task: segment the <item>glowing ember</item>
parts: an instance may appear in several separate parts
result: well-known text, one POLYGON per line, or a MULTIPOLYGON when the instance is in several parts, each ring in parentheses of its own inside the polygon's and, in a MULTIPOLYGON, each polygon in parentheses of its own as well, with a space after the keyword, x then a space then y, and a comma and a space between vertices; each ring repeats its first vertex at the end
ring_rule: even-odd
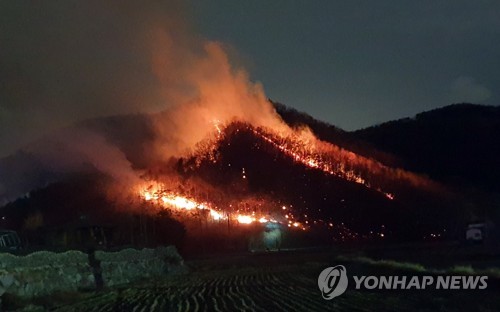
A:
POLYGON ((150 193, 149 192, 145 192, 144 197, 145 200, 148 201, 152 199, 152 197, 150 193))
POLYGON ((211 209, 210 211, 210 215, 212 216, 214 220, 219 220, 223 219, 223 215, 220 213, 216 211, 211 209))
POLYGON ((255 218, 251 217, 252 216, 243 215, 239 215, 237 216, 237 220, 239 223, 246 224, 250 224, 255 221, 255 218))
POLYGON ((388 199, 393 200, 394 199, 394 195, 390 193, 384 193, 384 194, 388 199))
POLYGON ((162 201, 167 204, 170 204, 178 208, 190 210, 196 208, 203 209, 203 207, 195 202, 183 197, 177 196, 176 196, 172 198, 167 196, 162 196, 162 201))

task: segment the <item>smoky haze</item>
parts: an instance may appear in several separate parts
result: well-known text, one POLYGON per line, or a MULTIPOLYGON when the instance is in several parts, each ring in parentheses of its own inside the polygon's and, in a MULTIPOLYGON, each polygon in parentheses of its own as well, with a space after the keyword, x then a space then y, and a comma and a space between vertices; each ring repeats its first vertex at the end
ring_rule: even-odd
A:
MULTIPOLYGON (((0 97, 1 139, 0 156, 7 154, 45 133, 80 120, 98 116, 129 113, 158 111, 191 102, 190 115, 195 116, 192 110, 202 108, 193 122, 196 126, 186 129, 186 109, 177 114, 173 123, 184 128, 179 130, 179 136, 173 139, 178 143, 190 145, 201 137, 200 118, 204 125, 208 119, 242 116, 273 115, 260 86, 250 83, 244 70, 234 69, 225 52, 222 44, 205 40, 194 32, 187 17, 185 5, 182 1, 163 1, 48 1, 44 2, 12 1, 2 1, 0 9, 3 15, 0 36, 3 45, 0 51, 0 97)), ((162 133, 174 131, 171 127, 164 129, 160 126, 162 133)))
POLYGON ((173 30, 181 36, 186 35, 187 31, 183 5, 177 1, 68 1, 0 1, 0 41, 2 45, 0 52, 0 156, 4 156, 43 134, 82 119, 105 115, 161 110, 166 104, 160 96, 158 82, 151 68, 151 53, 152 29, 157 28, 173 30))
MULTIPOLYGON (((156 133, 157 141, 149 152, 162 158, 181 155, 192 150, 195 144, 214 131, 214 122, 226 122, 235 118, 280 130, 287 129, 268 101, 260 84, 251 82, 246 71, 230 60, 222 43, 206 40, 196 33, 190 23, 184 1, 65 1, 25 2, 1 1, 0 8, 2 13, 0 39, 3 44, 0 50, 0 156, 11 154, 20 148, 35 156, 42 165, 58 172, 78 170, 84 162, 122 182, 138 179, 140 172, 135 172, 124 154, 99 134, 71 127, 76 121, 107 115, 162 112, 151 116, 151 126, 156 133), (64 146, 59 151, 55 146, 64 146)), ((4 179, 0 180, 0 197, 11 198, 29 190, 36 184, 4 178, 16 176, 15 172, 1 172, 4 179), (22 189, 11 185, 29 186, 22 189)), ((31 179, 29 172, 20 179, 31 179)), ((15 170, 4 165, 0 170, 15 170)))

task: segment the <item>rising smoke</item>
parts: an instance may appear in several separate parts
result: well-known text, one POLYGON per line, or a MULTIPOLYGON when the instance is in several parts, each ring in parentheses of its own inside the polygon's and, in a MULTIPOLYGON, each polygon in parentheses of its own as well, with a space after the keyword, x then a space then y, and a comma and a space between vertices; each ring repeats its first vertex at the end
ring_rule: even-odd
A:
MULTIPOLYGON (((75 170, 81 163, 88 162, 101 171, 119 179, 132 180, 138 176, 122 152, 97 133, 65 127, 80 120, 109 115, 137 113, 157 113, 152 118, 158 140, 152 153, 165 158, 181 155, 189 151, 213 129, 213 121, 226 122, 234 118, 247 121, 257 126, 261 125, 271 127, 277 130, 286 128, 268 102, 260 84, 251 82, 247 73, 229 59, 222 43, 210 41, 199 36, 191 25, 186 2, 177 0, 155 1, 34 1, 0 1, 0 40, 3 44, 0 52, 0 156, 5 156, 21 148, 38 157, 43 164, 56 171, 75 170), (50 144, 36 142, 43 135, 50 144), (64 146, 63 151, 53 146, 64 146)), ((0 197, 8 195, 12 181, 0 181, 0 197)), ((0 171, 9 169, 1 166, 0 171)))

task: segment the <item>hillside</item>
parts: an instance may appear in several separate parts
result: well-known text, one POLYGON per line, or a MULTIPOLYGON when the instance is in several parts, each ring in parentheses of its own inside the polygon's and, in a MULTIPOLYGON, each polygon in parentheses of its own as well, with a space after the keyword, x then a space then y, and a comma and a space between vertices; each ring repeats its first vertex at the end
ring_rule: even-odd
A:
POLYGON ((468 104, 456 104, 418 114, 412 118, 406 118, 389 122, 350 133, 355 137, 370 143, 383 151, 393 154, 403 161, 404 167, 409 170, 425 173, 438 180, 456 185, 471 186, 500 192, 500 141, 498 137, 500 133, 500 107, 468 104))

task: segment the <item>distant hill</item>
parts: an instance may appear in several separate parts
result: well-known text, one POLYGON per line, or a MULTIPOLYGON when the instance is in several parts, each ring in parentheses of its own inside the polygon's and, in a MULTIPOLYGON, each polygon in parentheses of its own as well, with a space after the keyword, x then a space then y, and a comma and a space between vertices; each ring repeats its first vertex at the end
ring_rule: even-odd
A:
POLYGON ((425 173, 435 179, 456 185, 472 186, 500 192, 500 107, 468 104, 456 104, 421 113, 412 118, 406 118, 384 123, 350 133, 358 139, 366 141, 384 151, 395 155, 402 160, 405 168, 409 170, 425 173))

